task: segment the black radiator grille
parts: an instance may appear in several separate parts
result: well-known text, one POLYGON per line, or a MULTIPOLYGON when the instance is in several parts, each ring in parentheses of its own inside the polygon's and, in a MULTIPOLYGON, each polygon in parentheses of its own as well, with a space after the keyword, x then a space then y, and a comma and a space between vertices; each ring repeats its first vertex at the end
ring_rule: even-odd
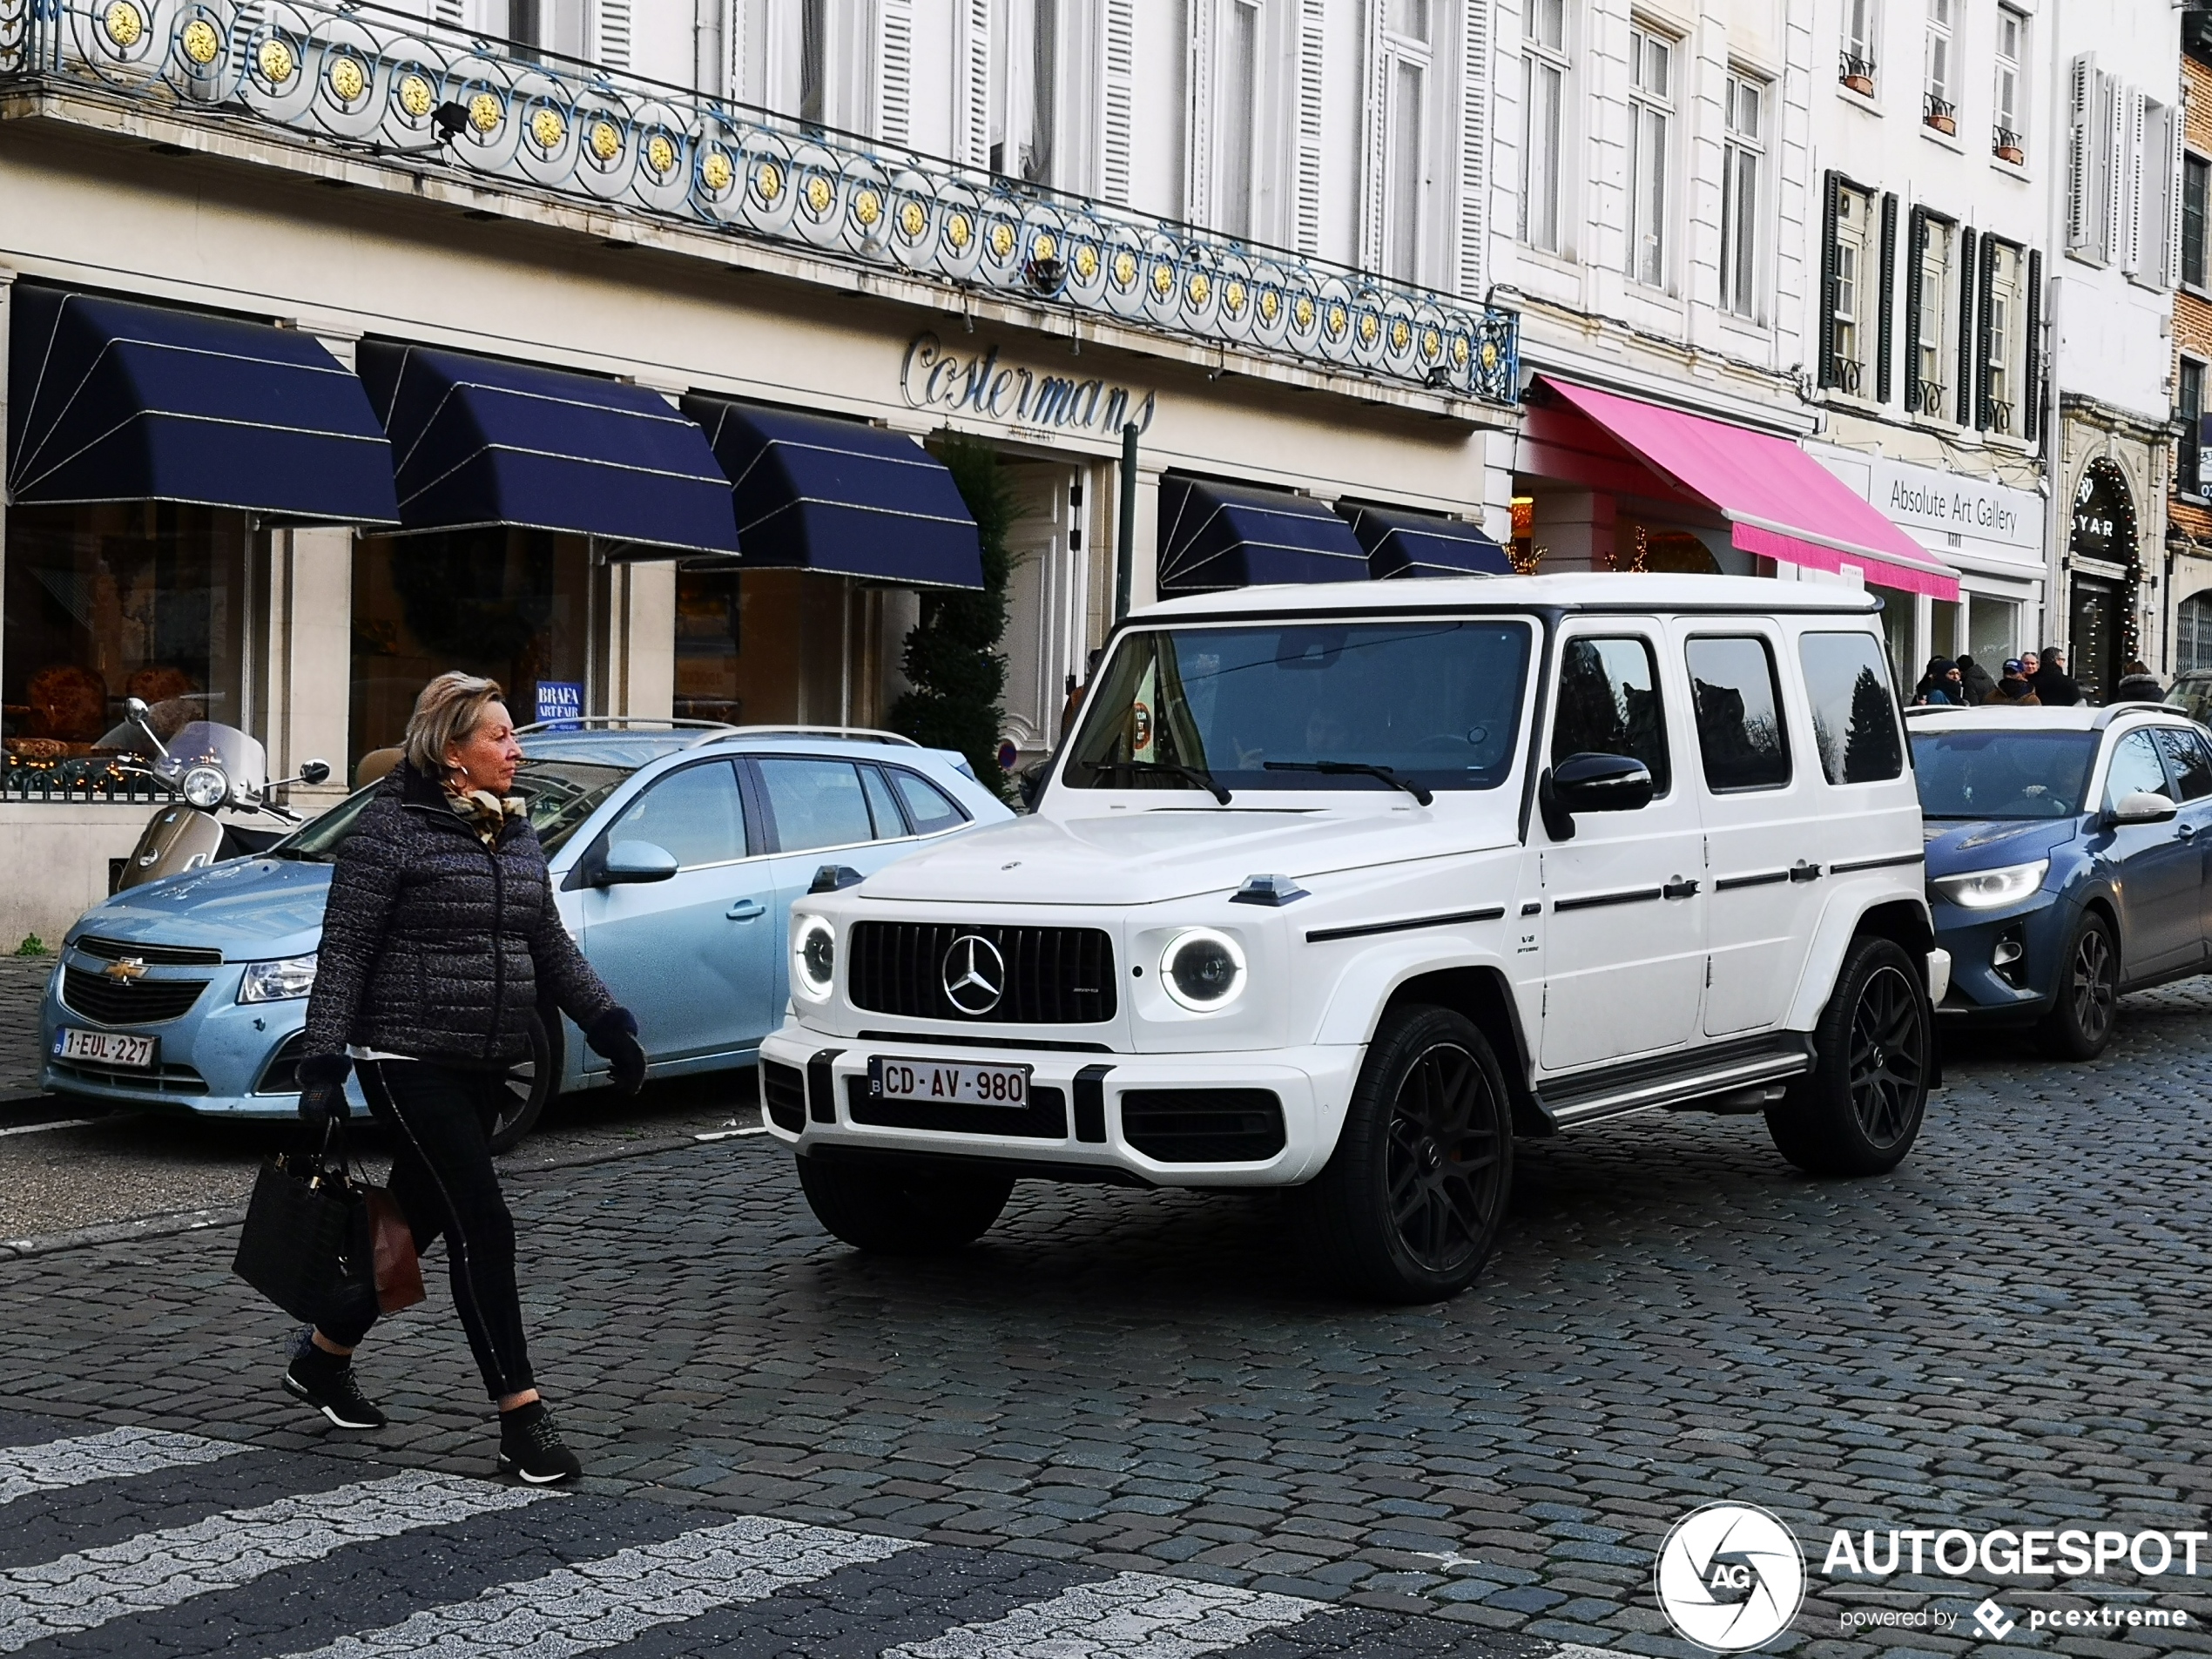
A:
POLYGON ((1030 1024, 1094 1024, 1113 1018, 1116 1007, 1113 951, 1109 935, 1099 929, 937 923, 865 921, 854 925, 849 943, 848 994, 856 1008, 910 1018, 1030 1024), (1000 995, 993 1006, 970 1014, 954 1004, 945 991, 944 960, 956 941, 972 934, 996 950, 1003 966, 1000 995))
POLYGON ((219 965, 224 960, 219 948, 152 944, 113 940, 87 934, 73 941, 71 948, 106 961, 133 959, 148 965, 219 965))
POLYGON ((120 981, 71 965, 64 968, 63 1001, 73 1010, 103 1024, 126 1026, 169 1021, 183 1015, 193 1004, 207 982, 201 980, 160 980, 120 981))
POLYGON ((1271 1090, 1248 1089, 1129 1089, 1120 1096, 1123 1135, 1131 1148, 1163 1163, 1263 1162, 1280 1152, 1286 1143, 1285 1122, 1278 1096, 1271 1090))

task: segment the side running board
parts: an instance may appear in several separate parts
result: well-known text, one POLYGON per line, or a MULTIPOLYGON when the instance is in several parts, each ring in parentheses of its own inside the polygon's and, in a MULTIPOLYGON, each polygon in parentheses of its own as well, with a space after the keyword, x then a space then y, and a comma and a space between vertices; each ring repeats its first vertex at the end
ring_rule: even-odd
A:
POLYGON ((1671 1106, 1796 1076, 1810 1069, 1814 1059, 1809 1034, 1785 1032, 1700 1049, 1690 1053, 1611 1066, 1552 1080, 1533 1091, 1538 1109, 1554 1128, 1567 1128, 1635 1111, 1671 1106))

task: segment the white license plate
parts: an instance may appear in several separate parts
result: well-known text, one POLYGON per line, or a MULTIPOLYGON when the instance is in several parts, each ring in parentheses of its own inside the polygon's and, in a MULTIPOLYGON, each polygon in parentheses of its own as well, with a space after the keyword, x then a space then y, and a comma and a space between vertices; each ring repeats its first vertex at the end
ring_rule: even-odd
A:
POLYGON ((87 1062, 123 1068, 146 1069, 153 1064, 156 1041, 153 1037, 62 1028, 57 1032, 52 1052, 55 1058, 87 1062))
POLYGON ((870 1092, 880 1098, 960 1104, 1026 1108, 1030 1069, 1026 1066, 992 1065, 952 1061, 880 1058, 869 1060, 870 1092))

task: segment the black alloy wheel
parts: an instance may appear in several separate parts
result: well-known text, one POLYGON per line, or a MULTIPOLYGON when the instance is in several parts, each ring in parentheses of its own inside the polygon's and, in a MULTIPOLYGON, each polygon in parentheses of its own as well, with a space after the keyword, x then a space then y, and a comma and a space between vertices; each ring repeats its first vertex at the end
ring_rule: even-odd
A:
POLYGON ((1399 1084, 1388 1132, 1386 1176, 1392 1222, 1406 1254, 1427 1272, 1451 1278, 1477 1264, 1488 1246, 1501 1205, 1503 1167, 1500 1148, 1501 1123, 1508 1121, 1473 1053, 1449 1041, 1434 1043, 1419 1055, 1399 1084))
POLYGON ((2043 1048, 2055 1056, 2075 1060, 2094 1059, 2109 1045, 2116 1028, 2121 968, 2119 954, 2108 923, 2100 914, 2087 912, 2078 923, 2064 958, 2064 968, 2053 1009, 2039 1028, 2043 1048))
POLYGON ((529 1020, 529 1054, 509 1066, 501 1077, 502 1101, 489 1133, 489 1146, 494 1154, 509 1151, 536 1127, 550 1098, 559 1086, 562 1055, 550 1022, 535 1011, 529 1020))
POLYGON ((1869 1146, 1886 1152, 1917 1130, 1927 1073, 1925 1018, 1918 989, 1899 968, 1885 962, 1865 979, 1852 1017, 1848 1081, 1854 1113, 1869 1146))

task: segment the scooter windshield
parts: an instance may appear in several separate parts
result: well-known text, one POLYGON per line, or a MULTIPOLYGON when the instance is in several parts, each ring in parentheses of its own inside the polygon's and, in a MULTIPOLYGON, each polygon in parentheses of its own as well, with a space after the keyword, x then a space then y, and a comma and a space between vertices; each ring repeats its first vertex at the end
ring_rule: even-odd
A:
POLYGON ((235 727, 212 722, 197 721, 186 725, 166 742, 167 756, 153 758, 151 770, 174 787, 195 767, 219 767, 229 783, 233 797, 261 795, 268 781, 264 745, 235 727))

